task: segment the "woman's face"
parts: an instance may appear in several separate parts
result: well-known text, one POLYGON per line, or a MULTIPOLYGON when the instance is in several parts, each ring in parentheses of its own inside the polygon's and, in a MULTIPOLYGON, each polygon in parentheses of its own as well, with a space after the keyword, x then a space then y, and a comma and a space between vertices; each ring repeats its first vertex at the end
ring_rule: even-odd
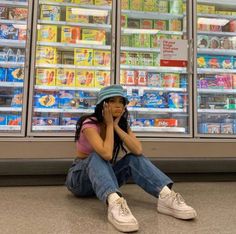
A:
POLYGON ((125 106, 124 105, 124 100, 123 98, 119 96, 114 96, 116 97, 109 98, 108 102, 108 106, 111 108, 112 116, 116 118, 117 117, 119 117, 122 112, 123 111, 125 106))

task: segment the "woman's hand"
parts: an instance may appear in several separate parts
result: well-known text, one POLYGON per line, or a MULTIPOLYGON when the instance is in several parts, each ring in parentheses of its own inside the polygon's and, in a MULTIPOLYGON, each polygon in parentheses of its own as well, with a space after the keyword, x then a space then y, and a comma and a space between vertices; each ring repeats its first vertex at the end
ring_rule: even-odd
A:
POLYGON ((108 103, 104 102, 103 107, 103 113, 102 111, 103 115, 104 121, 107 126, 109 125, 113 125, 113 119, 111 110, 109 106, 108 107, 108 103))
POLYGON ((120 119, 124 113, 125 111, 125 109, 123 109, 123 110, 119 116, 114 120, 113 124, 114 128, 117 127, 120 120, 120 119))

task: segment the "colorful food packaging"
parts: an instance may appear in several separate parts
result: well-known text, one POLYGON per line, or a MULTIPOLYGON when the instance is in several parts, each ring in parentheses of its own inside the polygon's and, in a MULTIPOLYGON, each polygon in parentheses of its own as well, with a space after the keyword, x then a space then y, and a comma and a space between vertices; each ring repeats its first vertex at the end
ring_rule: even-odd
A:
POLYGON ((163 30, 163 31, 168 30, 168 21, 166 20, 154 20, 153 27, 154 29, 163 30))
POLYGON ((83 13, 80 8, 72 7, 66 7, 66 21, 68 22, 85 23, 89 23, 89 16, 85 15, 83 15, 83 13))
POLYGON ((62 26, 61 29, 61 42, 66 43, 78 43, 78 42, 80 39, 80 27, 74 27, 66 26, 62 26))
POLYGON ((143 11, 157 12, 158 10, 158 1, 154 0, 144 0, 143 3, 143 11))
POLYGON ((14 89, 12 98, 11 103, 11 107, 22 107, 23 103, 23 90, 21 89, 14 89))
POLYGON ((59 125, 59 119, 54 117, 33 117, 33 121, 32 125, 35 126, 55 126, 59 125))
POLYGON ((167 73, 163 74, 163 86, 167 88, 179 88, 180 76, 180 74, 174 73, 167 73))
POLYGON ((182 14, 183 12, 183 0, 170 0, 169 3, 169 13, 174 14, 182 14))
POLYGON ((56 75, 56 69, 48 69, 38 68, 36 71, 36 85, 42 85, 53 86, 55 85, 56 75))
POLYGON ((58 97, 56 93, 54 92, 49 91, 46 91, 42 92, 36 92, 34 98, 34 106, 37 108, 58 108, 58 97))
POLYGON ((109 85, 110 83, 110 71, 95 71, 95 87, 101 88, 109 85))
POLYGON ((82 29, 82 40, 88 41, 92 41, 96 43, 96 42, 100 42, 99 44, 105 45, 106 43, 106 31, 104 30, 87 29, 86 29, 82 29))
POLYGON ((127 28, 128 24, 128 16, 123 14, 121 16, 121 20, 120 18, 121 22, 121 27, 127 28))
POLYGON ((158 3, 158 11, 161 13, 168 13, 168 1, 164 0, 159 0, 158 3))
POLYGON ((38 41, 47 42, 57 42, 57 26, 51 25, 39 25, 38 36, 38 41))
POLYGON ((94 87, 94 71, 78 70, 76 70, 76 81, 75 86, 78 87, 94 87))
POLYGON ((54 47, 38 46, 37 45, 36 54, 36 64, 56 64, 57 62, 57 49, 54 47))
POLYGON ((111 60, 111 53, 110 51, 102 50, 94 50, 94 66, 110 66, 111 60))
POLYGON ((22 121, 21 116, 17 115, 8 115, 7 118, 7 125, 10 125, 12 126, 15 125, 13 126, 22 125, 22 121))
POLYGON ((6 74, 7 70, 6 68, 0 67, 0 82, 4 82, 6 78, 6 74))
POLYGON ((17 68, 8 68, 7 71, 6 81, 9 82, 23 82, 24 80, 24 69, 23 67, 19 67, 17 68))
POLYGON ((76 104, 75 91, 69 90, 61 90, 58 95, 59 101, 59 108, 68 109, 76 108, 76 104))
POLYGON ((93 56, 94 52, 93 49, 76 48, 74 50, 74 65, 83 66, 92 66, 93 64, 93 60, 94 54, 93 56))
POLYGON ((122 0, 121 3, 121 9, 124 10, 128 10, 129 8, 129 0, 122 0))
POLYGON ((182 31, 182 21, 178 19, 172 19, 174 20, 169 20, 169 30, 172 31, 182 31))
POLYGON ((163 81, 160 73, 154 72, 148 72, 147 77, 147 85, 153 87, 162 87, 163 85, 163 81))
POLYGON ((145 19, 144 19, 140 21, 140 28, 145 29, 152 29, 153 27, 153 20, 145 19))
POLYGON ((74 69, 62 68, 61 69, 57 69, 56 81, 56 85, 58 86, 62 86, 73 87, 75 86, 75 71, 74 69))
POLYGON ((159 127, 177 127, 178 125, 178 120, 176 119, 154 119, 154 126, 159 127))
POLYGON ((45 5, 41 5, 41 13, 40 18, 41 20, 56 21, 60 21, 61 8, 59 6, 45 5))
POLYGON ((6 7, 0 6, 0 19, 8 19, 8 7, 6 7))
POLYGON ((9 20, 27 20, 28 16, 28 9, 26 8, 20 8, 16 7, 18 8, 9 8, 9 20))
POLYGON ((144 4, 142 4, 143 0, 129 0, 130 4, 130 10, 141 11, 142 11, 143 7, 142 5, 144 4))
POLYGON ((94 0, 94 4, 100 6, 104 5, 105 6, 110 5, 108 6, 112 5, 112 0, 94 0))

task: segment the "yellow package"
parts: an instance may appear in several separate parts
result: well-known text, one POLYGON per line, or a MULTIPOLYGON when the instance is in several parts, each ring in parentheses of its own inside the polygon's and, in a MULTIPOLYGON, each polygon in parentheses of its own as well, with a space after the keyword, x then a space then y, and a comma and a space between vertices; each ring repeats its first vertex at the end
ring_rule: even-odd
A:
POLYGON ((125 70, 121 70, 120 73, 120 84, 122 85, 126 85, 126 71, 125 70))
POLYGON ((158 4, 156 0, 144 0, 143 3, 143 11, 153 11, 157 12, 158 10, 158 4))
POLYGON ((89 16, 83 15, 82 16, 81 8, 73 7, 66 7, 66 21, 68 22, 85 23, 89 23, 89 16))
POLYGON ((74 65, 83 66, 92 66, 93 64, 93 49, 77 48, 75 48, 74 51, 74 65))
POLYGON ((94 4, 96 5, 100 5, 101 6, 102 5, 107 6, 108 5, 112 5, 112 0, 94 0, 94 4))
POLYGON ((41 7, 41 12, 40 19, 43 20, 55 21, 59 21, 60 19, 61 8, 59 6, 43 5, 41 7))
POLYGON ((75 82, 76 87, 94 87, 94 71, 78 70, 76 70, 76 84, 75 82))
POLYGON ((142 4, 143 0, 130 0, 130 8, 131 10, 142 11, 143 7, 142 5, 144 4, 142 4))
POLYGON ((75 2, 73 3, 83 4, 88 5, 86 4, 93 5, 93 0, 71 0, 75 2))
POLYGON ((100 42, 99 44, 105 45, 106 41, 106 34, 105 30, 86 29, 82 29, 82 40, 89 41, 100 42))
POLYGON ((74 27, 66 26, 62 26, 61 29, 61 42, 68 43, 78 43, 78 42, 80 39, 80 27, 74 27))
POLYGON ((36 72, 36 85, 42 85, 53 86, 55 85, 55 81, 56 69, 37 69, 36 72))
POLYGON ((74 69, 60 68, 62 69, 57 69, 56 84, 57 86, 61 86, 74 87, 75 85, 75 71, 74 69))
POLYGON ((36 64, 56 64, 57 62, 57 49, 54 47, 37 46, 36 53, 36 64))
POLYGON ((128 10, 129 8, 129 0, 122 0, 121 3, 121 9, 124 10, 128 10))
POLYGON ((110 66, 111 60, 111 53, 110 51, 100 50, 94 50, 94 66, 110 66))
POLYGON ((110 83, 110 71, 96 71, 95 74, 95 87, 101 88, 105 86, 108 86, 110 83))
POLYGON ((38 41, 47 42, 57 42, 57 26, 49 25, 39 25, 38 32, 38 41))
POLYGON ((182 31, 182 20, 176 19, 172 19, 174 20, 169 20, 169 30, 172 31, 182 31))

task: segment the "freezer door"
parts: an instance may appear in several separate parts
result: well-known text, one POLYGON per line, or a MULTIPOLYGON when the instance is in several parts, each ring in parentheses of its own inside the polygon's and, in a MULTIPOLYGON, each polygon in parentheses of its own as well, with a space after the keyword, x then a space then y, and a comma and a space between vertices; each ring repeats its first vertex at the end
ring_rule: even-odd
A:
POLYGON ((35 11, 33 39, 32 61, 31 72, 31 89, 29 111, 30 121, 28 127, 28 134, 36 136, 73 136, 77 120, 83 115, 92 113, 96 104, 97 94, 100 88, 109 85, 114 82, 114 57, 115 21, 115 1, 107 0, 52 0, 48 1, 40 0, 35 3, 35 11))
POLYGON ((0 2, 0 136, 25 136, 26 116, 26 109, 28 89, 28 75, 29 59, 30 37, 30 30, 32 10, 32 0, 21 0, 15 1, 5 0, 0 2))
POLYGON ((192 133, 191 111, 192 109, 190 88, 192 84, 192 78, 191 69, 192 63, 190 53, 191 32, 187 26, 186 22, 191 20, 190 3, 182 0, 145 1, 141 0, 120 0, 118 13, 120 18, 117 39, 117 65, 118 69, 116 74, 119 79, 117 82, 123 85, 127 91, 127 95, 130 101, 128 107, 130 114, 130 124, 132 129, 140 136, 181 137, 191 137, 192 133))

